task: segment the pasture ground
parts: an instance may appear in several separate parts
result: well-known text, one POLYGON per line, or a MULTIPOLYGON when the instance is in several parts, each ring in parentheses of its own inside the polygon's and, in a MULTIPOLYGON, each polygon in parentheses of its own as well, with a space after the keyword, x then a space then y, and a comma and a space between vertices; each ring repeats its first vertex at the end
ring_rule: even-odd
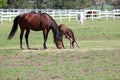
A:
POLYGON ((43 37, 42 32, 37 32, 31 31, 29 38, 29 42, 31 47, 34 48, 39 48, 36 50, 27 50, 26 48, 25 41, 23 38, 23 42, 25 50, 20 50, 19 45, 19 28, 16 34, 13 38, 12 40, 8 41, 7 38, 12 26, 12 22, 6 22, 0 23, 0 80, 119 80, 120 78, 120 20, 104 20, 104 19, 100 21, 98 20, 93 20, 95 21, 88 20, 86 21, 84 26, 80 26, 77 22, 77 21, 73 19, 72 21, 68 22, 68 20, 65 20, 61 22, 57 21, 58 24, 63 23, 64 23, 73 30, 74 33, 77 41, 79 44, 81 48, 69 49, 69 40, 65 39, 64 40, 64 44, 66 48, 67 49, 56 49, 56 48, 53 42, 52 36, 53 36, 51 31, 49 34, 49 36, 47 41, 47 45, 48 49, 44 50, 42 45, 43 43, 43 37))

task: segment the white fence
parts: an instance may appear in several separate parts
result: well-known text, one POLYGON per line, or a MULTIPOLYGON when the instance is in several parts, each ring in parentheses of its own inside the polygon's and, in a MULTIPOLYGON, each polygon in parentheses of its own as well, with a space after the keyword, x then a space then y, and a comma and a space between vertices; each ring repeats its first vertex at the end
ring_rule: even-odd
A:
POLYGON ((92 20, 97 19, 106 18, 107 21, 110 17, 111 18, 115 20, 116 18, 120 18, 120 9, 112 10, 113 11, 103 10, 105 11, 97 10, 75 10, 67 9, 63 10, 57 9, 58 10, 54 9, 0 9, 0 22, 5 21, 3 20, 12 21, 15 17, 16 16, 20 14, 24 14, 23 13, 35 11, 35 12, 39 12, 39 11, 48 13, 49 14, 55 19, 59 19, 61 21, 64 19, 69 19, 67 20, 71 21, 71 19, 75 18, 77 21, 77 14, 81 12, 83 12, 85 17, 85 19, 89 19, 90 18, 92 20))

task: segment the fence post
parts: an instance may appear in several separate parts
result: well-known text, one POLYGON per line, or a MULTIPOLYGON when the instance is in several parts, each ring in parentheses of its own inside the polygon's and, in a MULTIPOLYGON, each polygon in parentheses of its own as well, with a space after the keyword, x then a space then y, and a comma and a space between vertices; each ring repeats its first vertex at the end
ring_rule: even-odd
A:
POLYGON ((61 18, 62 12, 63 11, 59 10, 60 16, 60 23, 62 20, 62 16, 61 18))
POLYGON ((1 9, 0 18, 0 22, 2 22, 2 19, 3 9, 1 9))
POLYGON ((71 21, 70 16, 70 11, 68 12, 69 14, 68 13, 69 16, 69 21, 71 21))
POLYGON ((7 12, 9 13, 9 23, 11 20, 11 12, 7 12))
POLYGON ((54 16, 56 15, 54 15, 55 13, 54 9, 52 12, 52 17, 55 18, 54 16))
POLYGON ((94 18, 94 10, 92 10, 92 15, 91 13, 92 17, 92 22, 94 20, 93 16, 94 18))
POLYGON ((115 20, 115 10, 113 10, 113 20, 115 20))
POLYGON ((108 20, 108 12, 109 11, 105 10, 106 16, 106 20, 108 20))
POLYGON ((0 21, 1 23, 1 19, 2 15, 1 17, 2 12, 0 12, 0 21))

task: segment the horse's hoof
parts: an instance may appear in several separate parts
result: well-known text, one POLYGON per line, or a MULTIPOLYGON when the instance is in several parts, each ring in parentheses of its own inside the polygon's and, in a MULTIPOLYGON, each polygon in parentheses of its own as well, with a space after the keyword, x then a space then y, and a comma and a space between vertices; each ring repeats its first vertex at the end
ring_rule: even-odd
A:
POLYGON ((44 49, 47 49, 47 47, 44 47, 44 49))

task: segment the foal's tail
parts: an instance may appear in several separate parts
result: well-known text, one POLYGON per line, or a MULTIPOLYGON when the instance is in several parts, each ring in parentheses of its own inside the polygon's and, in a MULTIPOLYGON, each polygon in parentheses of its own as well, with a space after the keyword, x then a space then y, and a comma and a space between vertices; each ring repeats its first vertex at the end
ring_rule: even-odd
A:
POLYGON ((75 42, 78 47, 79 48, 80 48, 79 44, 75 41, 75 42))
POLYGON ((8 37, 8 40, 12 39, 17 30, 18 26, 18 21, 19 15, 16 17, 15 17, 12 29, 8 37))
POLYGON ((80 48, 79 44, 76 42, 73 31, 70 29, 69 28, 71 35, 71 36, 73 40, 76 44, 78 47, 79 48, 80 48))

